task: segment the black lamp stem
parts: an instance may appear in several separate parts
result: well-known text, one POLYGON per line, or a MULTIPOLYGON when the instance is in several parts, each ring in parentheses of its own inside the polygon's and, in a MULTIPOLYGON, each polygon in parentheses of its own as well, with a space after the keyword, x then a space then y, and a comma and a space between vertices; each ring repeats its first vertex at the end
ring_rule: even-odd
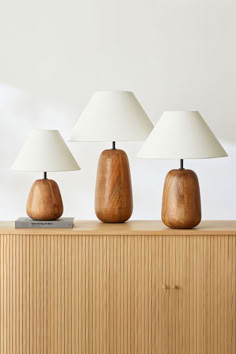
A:
POLYGON ((112 149, 116 149, 116 142, 114 140, 112 143, 112 149))
POLYGON ((44 179, 47 179, 47 172, 44 172, 44 179))
POLYGON ((180 169, 184 169, 184 163, 183 159, 180 159, 180 169))

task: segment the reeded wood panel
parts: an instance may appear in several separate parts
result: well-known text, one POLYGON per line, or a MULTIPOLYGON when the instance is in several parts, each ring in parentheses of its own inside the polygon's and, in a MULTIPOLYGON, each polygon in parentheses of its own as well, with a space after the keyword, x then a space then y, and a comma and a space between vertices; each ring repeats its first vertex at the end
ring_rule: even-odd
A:
POLYGON ((18 235, 0 235, 0 354, 148 354, 236 354, 236 236, 157 236, 53 235, 18 235))

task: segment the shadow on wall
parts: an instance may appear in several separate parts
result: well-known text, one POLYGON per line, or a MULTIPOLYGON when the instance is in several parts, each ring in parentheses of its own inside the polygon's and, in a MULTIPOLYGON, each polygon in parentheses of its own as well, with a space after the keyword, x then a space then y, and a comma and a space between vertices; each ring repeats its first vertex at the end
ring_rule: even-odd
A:
MULTIPOLYGON (((26 137, 33 128, 59 129, 65 139, 70 138, 71 130, 78 118, 74 112, 74 107, 69 107, 61 103, 56 99, 41 99, 32 95, 27 91, 19 88, 15 88, 5 83, 0 84, 0 146, 1 150, 7 148, 9 152, 17 153, 19 148, 23 143, 26 137)), ((236 112, 231 112, 234 105, 228 104, 222 105, 222 101, 219 106, 221 108, 216 110, 215 103, 212 110, 208 110, 211 105, 211 99, 207 105, 206 101, 199 109, 204 118, 220 140, 226 141, 230 143, 236 144, 236 112), (223 111, 222 107, 231 107, 223 111)), ((159 117, 155 116, 151 117, 154 123, 158 121, 162 112, 155 107, 155 114, 159 113, 159 117)), ((2 161, 9 161, 7 153, 0 157, 2 161)), ((164 109, 175 110, 170 104, 164 109)), ((227 101, 232 101, 229 97, 227 101)))
POLYGON ((235 111, 229 110, 221 111, 223 110, 217 111, 209 111, 209 107, 208 110, 203 112, 205 118, 207 122, 212 129, 215 134, 220 141, 225 141, 232 144, 236 144, 236 108, 235 111))
POLYGON ((0 84, 0 139, 1 163, 2 167, 9 168, 23 143, 31 130, 36 128, 49 129, 57 129, 62 131, 62 135, 67 134, 66 138, 68 138, 71 132, 71 128, 74 122, 73 117, 73 112, 63 105, 57 102, 46 102, 39 99, 41 98, 34 97, 28 92, 21 89, 12 87, 6 84, 0 84))
MULTIPOLYGON (((36 128, 59 129, 66 141, 67 140, 78 117, 74 112, 74 107, 67 107, 52 98, 46 102, 24 90, 12 87, 6 84, 0 84, 0 200, 3 200, 4 211, 0 205, 0 219, 14 219, 25 214, 26 199, 33 181, 41 176, 37 173, 20 173, 9 170, 21 146, 32 129, 36 128)), ((197 172, 200 180, 203 210, 203 219, 235 219, 235 207, 236 191, 235 187, 236 133, 236 119, 234 119, 234 112, 222 112, 210 104, 198 108, 229 154, 229 158, 208 160, 189 160, 186 164, 186 168, 191 168, 197 172), (216 111, 208 109, 212 106, 216 111), (228 181, 223 186, 222 181, 228 181)), ((97 162, 99 155, 104 148, 109 148, 111 144, 95 143, 69 144, 69 146, 82 169, 79 173, 60 173, 55 176, 62 192, 66 207, 65 216, 75 215, 81 219, 95 219, 93 204, 97 162)), ((139 159, 135 156, 143 143, 119 143, 120 148, 126 149, 129 156, 131 166, 134 198, 134 219, 155 219, 160 218, 161 201, 164 179, 168 170, 179 167, 179 161, 139 159)), ((150 117, 157 122, 161 113, 156 111, 155 118, 154 113, 159 103, 155 103, 150 117)), ((168 102, 164 102, 165 108, 174 109, 168 105, 168 102)))
MULTIPOLYGON (((68 108, 57 102, 46 102, 24 90, 12 87, 6 84, 0 84, 0 198, 3 202, 4 208, 0 206, 0 220, 11 220, 16 218, 20 215, 25 215, 25 207, 30 188, 34 180, 41 177, 42 173, 29 173, 14 171, 10 169, 20 149, 24 143, 26 138, 30 133, 32 129, 38 128, 45 129, 59 129, 66 141, 70 135, 74 123, 73 118, 74 114, 68 108)), ((65 175, 61 174, 56 175, 56 180, 62 185, 62 189, 68 199, 71 197, 70 189, 72 185, 76 184, 70 181, 80 181, 79 176, 69 172, 65 175)), ((72 191, 75 195, 78 191, 72 191)), ((53 177, 53 173, 49 175, 53 177)), ((67 201, 65 197, 65 205, 67 201)))

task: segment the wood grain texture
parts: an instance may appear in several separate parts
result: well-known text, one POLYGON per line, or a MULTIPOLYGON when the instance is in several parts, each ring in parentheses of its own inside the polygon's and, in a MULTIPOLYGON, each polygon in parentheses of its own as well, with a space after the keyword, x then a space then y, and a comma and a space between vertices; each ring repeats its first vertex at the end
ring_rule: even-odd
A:
POLYGON ((163 193, 162 206, 162 220, 165 225, 172 228, 180 229, 189 228, 193 228, 199 224, 201 220, 201 209, 200 192, 198 180, 197 176, 194 171, 186 169, 176 169, 168 172, 165 181, 163 193))
POLYGON ((54 180, 48 179, 41 179, 35 181, 31 188, 27 203, 27 215, 31 218, 35 220, 55 220, 59 218, 63 213, 63 204, 59 188, 57 184, 54 180))
POLYGON ((133 209, 132 189, 130 172, 129 163, 127 155, 123 150, 117 149, 104 150, 99 159, 97 174, 95 198, 95 211, 98 219, 106 223, 122 223, 126 221, 131 217, 133 209))
POLYGON ((203 236, 196 232, 190 235, 174 235, 158 234, 136 235, 82 234, 51 234, 49 229, 43 234, 0 234, 0 353, 9 354, 75 354, 79 353, 98 354, 144 354, 149 353, 172 354, 235 354, 236 350, 236 233, 222 236, 217 232, 203 236))
POLYGON ((70 229, 15 229, 14 222, 4 221, 0 221, 0 233, 10 235, 8 234, 40 235, 55 235, 111 235, 121 235, 125 236, 136 235, 148 235, 159 236, 163 235, 165 236, 169 235, 178 236, 190 236, 197 235, 201 236, 214 235, 227 236, 229 235, 236 236, 236 220, 203 220, 198 227, 191 229, 172 229, 167 227, 159 220, 131 220, 126 223, 116 224, 103 223, 98 221, 84 221, 74 220, 74 227, 70 229))

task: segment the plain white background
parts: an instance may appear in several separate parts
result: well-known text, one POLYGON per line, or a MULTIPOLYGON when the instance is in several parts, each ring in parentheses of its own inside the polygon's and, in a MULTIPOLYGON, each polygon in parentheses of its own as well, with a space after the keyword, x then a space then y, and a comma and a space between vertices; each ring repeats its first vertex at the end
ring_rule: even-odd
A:
MULTIPOLYGON (((59 129, 64 138, 68 139, 72 129, 92 93, 99 89, 113 89, 130 90, 134 92, 152 121, 157 122, 163 110, 199 110, 222 143, 229 154, 228 158, 209 160, 187 160, 184 166, 194 169, 199 177, 201 189, 203 219, 235 219, 236 215, 236 68, 235 36, 236 32, 236 0, 60 0, 8 0, 1 3, 0 14, 0 219, 14 219, 25 214, 25 206, 30 187, 34 180, 42 177, 36 173, 13 172, 9 169, 26 137, 33 128, 59 129)), ((100 152, 112 144, 106 143, 68 143, 81 167, 82 171, 48 174, 59 183, 64 202, 66 216, 74 216, 80 219, 95 219, 93 204, 97 162, 100 152)), ((117 144, 129 154, 132 176, 134 200, 133 219, 160 219, 162 191, 164 178, 169 169, 178 167, 178 161, 147 160, 135 158, 142 143, 128 143, 117 144)))

